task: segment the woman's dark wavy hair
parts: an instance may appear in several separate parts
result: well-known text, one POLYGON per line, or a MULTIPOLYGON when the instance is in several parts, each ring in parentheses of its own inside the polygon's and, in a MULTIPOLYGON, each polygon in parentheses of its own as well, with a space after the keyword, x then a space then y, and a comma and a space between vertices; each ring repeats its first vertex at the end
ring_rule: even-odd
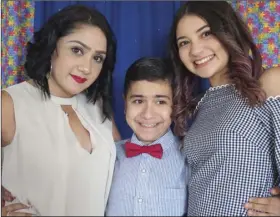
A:
POLYGON ((27 53, 25 65, 25 69, 27 76, 33 80, 35 84, 43 93, 44 97, 49 98, 50 94, 47 78, 47 74, 49 73, 51 65, 51 57, 56 48, 59 39, 71 33, 72 30, 83 24, 95 26, 102 30, 107 40, 107 54, 100 74, 94 83, 84 91, 89 102, 96 103, 97 99, 101 101, 104 120, 112 118, 112 74, 114 69, 116 58, 116 43, 114 34, 109 24, 104 16, 100 12, 93 8, 91 8, 81 5, 71 5, 61 10, 49 18, 49 19, 40 30, 34 33, 34 38, 33 42, 28 42, 27 47, 27 53))
POLYGON ((211 32, 221 43, 225 48, 229 54, 229 68, 228 77, 231 83, 235 84, 236 88, 246 100, 251 107, 264 101, 265 97, 265 93, 261 88, 258 80, 263 71, 262 66, 262 60, 259 51, 254 43, 253 39, 247 26, 230 4, 224 1, 188 1, 182 5, 177 12, 171 29, 169 41, 169 53, 176 76, 175 77, 174 103, 173 118, 175 126, 175 133, 179 136, 183 136, 187 129, 187 118, 191 118, 194 114, 194 111, 197 104, 197 96, 199 84, 199 79, 185 67, 180 59, 176 39, 176 31, 179 21, 186 15, 190 14, 199 16, 207 22, 210 27, 211 32))

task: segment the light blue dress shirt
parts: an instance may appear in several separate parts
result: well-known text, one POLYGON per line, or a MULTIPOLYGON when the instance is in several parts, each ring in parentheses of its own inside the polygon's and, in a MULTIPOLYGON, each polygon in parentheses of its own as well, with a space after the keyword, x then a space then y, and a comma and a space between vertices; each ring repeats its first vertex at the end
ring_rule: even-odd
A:
MULTIPOLYGON (((187 186, 187 176, 188 171, 182 153, 181 153, 178 139, 174 135, 170 129, 166 134, 151 144, 161 143, 163 150, 163 155, 162 159, 155 158, 148 154, 142 154, 128 159, 125 154, 124 145, 127 140, 124 140, 117 143, 117 157, 113 179, 105 216, 181 216, 186 212, 187 186)), ((131 142, 139 145, 143 145, 134 134, 131 139, 131 142)))

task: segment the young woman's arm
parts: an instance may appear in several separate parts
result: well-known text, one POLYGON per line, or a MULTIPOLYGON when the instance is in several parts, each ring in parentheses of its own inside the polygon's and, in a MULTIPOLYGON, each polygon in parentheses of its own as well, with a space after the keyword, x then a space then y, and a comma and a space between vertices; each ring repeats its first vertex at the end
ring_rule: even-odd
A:
POLYGON ((275 67, 265 70, 264 72, 260 78, 260 80, 262 87, 266 93, 268 97, 273 96, 271 97, 280 96, 280 67, 275 67))
MULTIPOLYGON (((249 216, 280 216, 280 186, 271 189, 273 197, 259 198, 250 198, 248 203, 246 203, 245 208, 249 210, 248 213, 249 216)), ((271 97, 275 98, 274 104, 275 102, 276 108, 279 103, 280 99, 280 67, 275 67, 269 69, 264 72, 260 79, 262 87, 267 94, 267 98, 271 97)), ((273 124, 275 135, 275 150, 276 160, 280 155, 280 145, 279 141, 280 133, 280 107, 273 110, 274 112, 273 118, 274 126, 273 124)), ((279 158, 277 162, 278 167, 280 167, 279 158)), ((280 168, 278 168, 278 173, 280 170, 280 168)))

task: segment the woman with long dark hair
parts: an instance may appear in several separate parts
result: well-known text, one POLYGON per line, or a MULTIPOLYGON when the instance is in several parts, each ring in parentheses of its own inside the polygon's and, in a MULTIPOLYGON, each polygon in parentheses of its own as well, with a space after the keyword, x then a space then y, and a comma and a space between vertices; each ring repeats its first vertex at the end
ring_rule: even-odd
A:
POLYGON ((227 1, 188 1, 177 12, 171 32, 170 39, 170 53, 176 75, 176 81, 174 95, 174 109, 175 131, 177 135, 184 136, 184 152, 192 173, 189 185, 188 215, 195 216, 207 215, 212 216, 238 216, 247 215, 247 210, 243 207, 250 197, 263 197, 270 196, 270 189, 280 184, 280 73, 276 69, 263 74, 261 56, 246 25, 227 1), (202 98, 198 99, 198 78, 208 79, 211 85, 202 98), (192 125, 187 129, 187 118, 193 118, 192 125))
MULTIPOLYGON (((2 184, 16 198, 12 203, 21 203, 27 206, 31 204, 32 214, 46 216, 67 216, 72 215, 103 216, 110 189, 115 159, 115 146, 112 134, 112 82, 112 73, 115 65, 116 47, 114 35, 105 17, 99 11, 80 5, 73 5, 63 9, 52 16, 34 36, 34 40, 28 44, 25 68, 29 80, 10 87, 2 91, 2 126, 1 133, 3 156, 3 163, 2 184)), ((4 215, 13 215, 21 213, 13 213, 7 205, 4 215)), ((30 209, 25 212, 30 213, 30 209)))

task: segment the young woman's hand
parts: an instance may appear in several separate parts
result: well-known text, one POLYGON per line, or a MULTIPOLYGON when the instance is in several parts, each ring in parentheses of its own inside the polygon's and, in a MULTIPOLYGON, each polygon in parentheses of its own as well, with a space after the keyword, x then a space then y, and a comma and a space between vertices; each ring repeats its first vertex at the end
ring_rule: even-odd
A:
POLYGON ((248 209, 248 216, 280 216, 280 187, 276 187, 272 189, 271 192, 273 196, 272 197, 262 198, 250 198, 248 203, 245 204, 245 208, 248 209))

